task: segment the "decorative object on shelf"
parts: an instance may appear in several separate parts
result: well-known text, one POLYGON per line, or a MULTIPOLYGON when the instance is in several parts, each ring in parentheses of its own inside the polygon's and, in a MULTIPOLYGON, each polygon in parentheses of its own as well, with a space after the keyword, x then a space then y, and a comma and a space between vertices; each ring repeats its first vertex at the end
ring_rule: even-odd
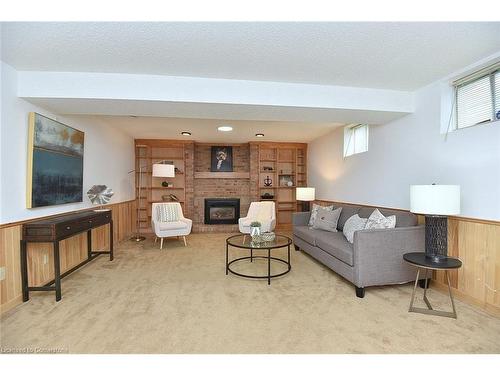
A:
MULTIPOLYGON (((94 185, 87 191, 87 195, 92 204, 97 205, 101 205, 105 204, 109 202, 114 193, 111 188, 109 188, 105 185, 94 185)), ((108 211, 111 209, 104 209, 101 207, 93 211, 98 212, 108 211)))
POLYGON ((280 186, 287 187, 291 187, 293 186, 293 182, 292 177, 291 175, 281 175, 280 178, 280 186))
POLYGON ((182 171, 177 167, 174 168, 175 173, 182 173, 182 171))
POLYGON ((267 193, 265 193, 261 195, 261 199, 273 199, 274 197, 275 196, 271 194, 266 192, 267 193))
POLYGON ((27 200, 26 204, 27 208, 32 208, 78 202, 83 202, 83 166, 84 144, 84 132, 78 130, 34 112, 29 113, 28 152, 27 200))
POLYGON ((265 171, 274 171, 274 168, 270 166, 264 166, 263 169, 265 171))
POLYGON ((297 187, 296 190, 296 197, 297 201, 302 201, 302 211, 307 213, 310 209, 310 202, 315 200, 315 188, 311 187, 297 187))
POLYGON ((417 214, 425 214, 425 253, 428 258, 437 263, 446 261, 447 257, 447 239, 448 235, 447 222, 447 216, 452 215, 458 215, 460 212, 460 185, 414 185, 410 186, 410 211, 417 214))
POLYGON ((175 177, 175 168, 172 161, 163 160, 162 161, 144 166, 145 165, 139 165, 139 170, 132 170, 127 173, 132 173, 137 172, 139 173, 138 198, 138 203, 136 209, 136 234, 130 239, 137 242, 145 240, 145 237, 140 235, 139 231, 140 225, 140 210, 142 198, 142 189, 143 169, 148 168, 152 166, 152 177, 175 177))
POLYGON ((255 221, 250 224, 251 230, 250 234, 252 238, 260 236, 261 230, 261 223, 257 221, 255 221))
POLYGON ((232 146, 211 146, 211 172, 233 172, 233 161, 232 146))
POLYGON ((173 187, 173 183, 171 182, 163 181, 162 183, 162 187, 173 187))
POLYGON ((273 186, 272 185, 272 181, 273 182, 271 178, 268 175, 264 180, 264 186, 269 187, 273 186))

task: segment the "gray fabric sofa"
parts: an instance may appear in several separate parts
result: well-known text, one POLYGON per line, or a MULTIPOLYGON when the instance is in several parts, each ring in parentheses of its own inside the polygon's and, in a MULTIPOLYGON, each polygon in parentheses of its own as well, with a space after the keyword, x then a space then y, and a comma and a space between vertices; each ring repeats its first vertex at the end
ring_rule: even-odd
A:
POLYGON ((368 218, 375 208, 351 205, 338 205, 334 204, 334 208, 343 207, 337 226, 338 233, 313 229, 308 226, 310 212, 293 213, 293 239, 296 250, 302 250, 352 283, 356 288, 356 296, 364 298, 365 287, 381 285, 398 284, 414 281, 416 273, 415 268, 403 262, 403 254, 409 252, 417 252, 424 251, 425 245, 424 226, 417 226, 417 216, 406 211, 391 210, 379 208, 380 212, 385 216, 396 215, 396 229, 369 229, 355 232, 353 245, 347 241, 342 232, 343 226, 348 218, 356 214, 363 218, 368 218))

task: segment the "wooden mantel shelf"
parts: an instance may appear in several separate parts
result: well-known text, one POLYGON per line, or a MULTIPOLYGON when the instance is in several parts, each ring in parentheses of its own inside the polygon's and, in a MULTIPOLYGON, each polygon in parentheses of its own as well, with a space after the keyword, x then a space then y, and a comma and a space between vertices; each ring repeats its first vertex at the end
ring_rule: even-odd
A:
POLYGON ((249 179, 250 177, 250 173, 248 172, 195 172, 194 174, 194 178, 197 179, 249 179))

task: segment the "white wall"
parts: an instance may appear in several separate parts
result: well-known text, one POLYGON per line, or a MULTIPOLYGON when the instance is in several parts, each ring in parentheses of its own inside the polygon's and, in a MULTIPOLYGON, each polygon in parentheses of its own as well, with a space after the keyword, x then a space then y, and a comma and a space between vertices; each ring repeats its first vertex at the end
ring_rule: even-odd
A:
POLYGON ((414 113, 389 123, 370 127, 369 152, 343 158, 343 129, 337 129, 326 135, 309 143, 309 185, 316 188, 317 199, 331 200, 409 209, 409 185, 414 184, 460 184, 462 193, 462 205, 461 216, 500 220, 500 122, 487 125, 481 125, 451 132, 445 141, 445 135, 441 133, 442 123, 449 115, 441 98, 448 93, 444 89, 444 83, 436 82, 416 92, 416 108, 414 113))
POLYGON ((70 211, 92 206, 85 193, 93 184, 104 184, 112 188, 115 193, 110 203, 116 203, 129 200, 134 198, 134 177, 126 172, 134 168, 134 142, 132 137, 94 120, 86 120, 76 117, 61 117, 33 105, 24 100, 17 97, 17 72, 10 66, 1 62, 1 110, 0 138, 1 146, 0 155, 1 187, 0 194, 1 200, 0 223, 5 223, 70 211), (28 113, 34 111, 62 122, 85 132, 83 189, 84 195, 82 203, 67 204, 41 208, 26 209, 26 186, 28 127, 28 113))

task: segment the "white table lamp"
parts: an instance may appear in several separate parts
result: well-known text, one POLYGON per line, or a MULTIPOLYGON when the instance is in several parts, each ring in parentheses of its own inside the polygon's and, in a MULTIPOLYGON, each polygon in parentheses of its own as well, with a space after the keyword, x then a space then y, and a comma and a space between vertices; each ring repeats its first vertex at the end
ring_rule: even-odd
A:
POLYGON ((311 187, 297 187, 296 190, 296 200, 298 201, 302 201, 303 203, 302 207, 303 211, 309 211, 310 202, 315 200, 315 188, 311 187))
POLYGON ((433 261, 437 262, 441 261, 447 257, 447 216, 452 215, 458 215, 460 212, 460 186, 456 185, 433 185, 414 185, 410 186, 410 211, 417 214, 421 214, 425 215, 425 252, 433 261))

